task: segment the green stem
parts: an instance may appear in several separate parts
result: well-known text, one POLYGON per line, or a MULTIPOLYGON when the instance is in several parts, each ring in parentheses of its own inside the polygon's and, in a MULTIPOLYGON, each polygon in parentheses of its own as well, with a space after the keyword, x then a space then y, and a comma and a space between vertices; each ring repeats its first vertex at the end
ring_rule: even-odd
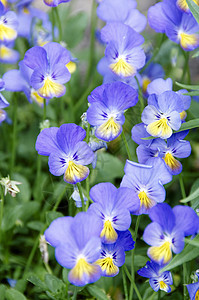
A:
POLYGON ((86 76, 86 83, 85 85, 87 86, 90 80, 92 74, 95 67, 95 31, 97 23, 96 8, 96 2, 97 1, 93 0, 91 14, 91 25, 90 42, 90 48, 89 59, 89 63, 88 70, 86 76))
POLYGON ((139 82, 138 78, 135 76, 136 81, 138 86, 139 94, 139 99, 140 107, 141 115, 143 111, 145 106, 144 101, 143 94, 142 93, 142 89, 139 82))
MULTIPOLYGON (((186 286, 187 282, 187 267, 186 263, 183 263, 183 281, 184 283, 183 288, 183 292, 184 300, 188 299, 187 298, 187 290, 186 286)), ((179 176, 179 180, 181 191, 182 197, 183 199, 186 198, 186 194, 183 180, 182 173, 180 173, 179 176)))
POLYGON ((46 100, 44 97, 43 102, 43 121, 47 120, 46 119, 46 100))
POLYGON ((55 29, 55 19, 54 10, 52 7, 51 11, 51 15, 52 23, 51 21, 52 25, 52 39, 54 43, 55 40, 55 31, 54 33, 55 29))
POLYGON ((82 189, 80 184, 78 181, 77 185, 79 192, 81 200, 82 206, 82 211, 85 211, 85 207, 83 195, 82 189))
POLYGON ((48 273, 52 275, 53 273, 48 263, 44 262, 45 267, 48 273))
POLYGON ((184 185, 182 173, 180 173, 179 175, 179 179, 180 187, 183 200, 185 197, 186 199, 186 194, 184 185))
POLYGON ((10 171, 10 175, 11 177, 14 169, 16 157, 16 146, 17 130, 17 97, 15 93, 13 101, 14 102, 13 105, 13 125, 12 142, 12 150, 11 154, 10 171))
MULTIPOLYGON (((142 298, 138 289, 136 285, 131 276, 131 275, 128 270, 127 266, 124 264, 123 266, 127 276, 129 280, 133 286, 137 295, 138 299, 141 300, 142 300, 142 298)), ((130 300, 133 299, 131 296, 129 298, 130 300)))
POLYGON ((0 217, 0 241, 1 243, 2 235, 2 223, 3 217, 4 203, 4 194, 3 189, 4 188, 0 187, 1 191, 1 201, 0 199, 1 204, 0 217))
POLYGON ((87 200, 88 198, 86 205, 86 212, 88 210, 90 198, 89 192, 90 190, 90 188, 89 175, 86 179, 86 188, 87 200))
POLYGON ((132 158, 128 143, 126 137, 124 133, 124 131, 122 131, 121 136, 122 134, 122 138, 124 142, 125 146, 128 156, 129 160, 133 161, 132 160, 132 158))
POLYGON ((59 197, 56 202, 52 210, 52 211, 56 211, 60 203, 61 202, 64 195, 65 194, 68 187, 67 185, 66 185, 59 197))
MULTIPOLYGON (((135 250, 135 246, 134 249, 132 251, 131 272, 132 281, 135 283, 135 270, 134 266, 135 250)), ((137 218, 135 228, 134 239, 135 245, 136 247, 136 243, 138 231, 139 226, 140 222, 141 216, 140 214, 137 218)), ((129 298, 132 299, 133 297, 133 289, 135 288, 133 284, 131 284, 130 290, 130 294, 129 298)))
POLYGON ((86 143, 90 142, 89 141, 90 135, 90 126, 89 122, 87 126, 86 137, 86 143))
POLYGON ((54 7, 56 18, 58 24, 59 36, 59 42, 62 41, 62 26, 61 21, 59 16, 58 7, 54 7))
POLYGON ((125 300, 128 300, 128 293, 127 284, 125 271, 124 266, 122 266, 122 270, 123 284, 124 288, 125 300))
POLYGON ((76 300, 77 298, 77 296, 78 292, 77 287, 75 287, 74 292, 72 299, 72 300, 76 300))
POLYGON ((142 69, 140 73, 144 73, 143 72, 155 58, 157 55, 162 45, 165 40, 165 36, 163 33, 159 44, 159 45, 154 51, 152 57, 150 58, 142 69))
POLYGON ((184 82, 185 76, 187 72, 187 83, 190 84, 191 80, 190 74, 189 61, 189 52, 187 52, 183 51, 184 56, 185 58, 185 62, 182 75, 181 80, 181 82, 184 82))
POLYGON ((158 293, 158 300, 162 299, 161 298, 161 290, 159 288, 158 293))

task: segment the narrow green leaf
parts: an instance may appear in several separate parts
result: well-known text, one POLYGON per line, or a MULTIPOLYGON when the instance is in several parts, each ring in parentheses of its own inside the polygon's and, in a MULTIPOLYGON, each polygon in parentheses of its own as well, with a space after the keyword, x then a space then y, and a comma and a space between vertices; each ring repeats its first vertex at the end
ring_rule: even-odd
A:
POLYGON ((179 201, 182 203, 186 203, 191 201, 197 198, 198 196, 199 198, 199 187, 195 190, 196 191, 192 193, 192 194, 185 198, 179 201))
POLYGON ((100 300, 107 300, 109 299, 103 290, 102 290, 95 285, 88 285, 87 288, 88 291, 91 295, 100 300))
POLYGON ((198 5, 191 0, 187 0, 187 4, 188 4, 190 10, 198 23, 199 25, 199 9, 198 5))
POLYGON ((52 221, 60 217, 63 217, 64 215, 62 213, 53 211, 49 211, 51 212, 46 212, 46 221, 48 225, 50 225, 52 221))
POLYGON ((177 86, 181 87, 185 89, 199 90, 199 85, 188 85, 182 84, 178 82, 175 82, 177 86))
POLYGON ((3 300, 5 299, 5 295, 7 287, 5 285, 1 284, 0 287, 0 299, 3 300))
POLYGON ((191 129, 199 127, 199 118, 197 119, 191 120, 186 122, 182 124, 179 130, 175 132, 180 132, 182 131, 191 129))
POLYGON ((50 274, 46 274, 45 279, 45 283, 50 291, 54 293, 58 293, 64 286, 64 285, 63 281, 59 279, 55 276, 50 274))
POLYGON ((183 93, 183 95, 192 96, 199 96, 199 91, 190 91, 192 92, 183 93))
POLYGON ((199 247, 199 241, 195 241, 195 240, 196 239, 192 240, 185 238, 184 241, 185 239, 185 243, 195 246, 195 247, 199 247))
MULTIPOLYGON (((198 246, 196 247, 192 245, 194 244, 190 244, 186 246, 182 252, 176 255, 168 265, 163 268, 163 271, 174 269, 176 267, 183 264, 184 263, 192 260, 198 257, 199 249, 198 251, 198 246)), ((199 243, 199 235, 192 240, 192 242, 197 243, 199 243)))

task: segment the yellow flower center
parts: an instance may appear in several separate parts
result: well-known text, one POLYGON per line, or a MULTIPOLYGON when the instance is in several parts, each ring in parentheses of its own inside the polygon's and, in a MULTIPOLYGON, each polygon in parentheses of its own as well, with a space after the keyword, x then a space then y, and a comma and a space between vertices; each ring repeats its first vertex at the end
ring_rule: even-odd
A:
POLYGON ((110 220, 106 220, 104 223, 104 226, 101 232, 100 237, 102 238, 104 237, 108 243, 109 242, 114 243, 117 239, 118 236, 116 231, 115 230, 112 225, 112 222, 110 220))
POLYGON ((168 287, 167 284, 162 281, 159 282, 160 286, 161 291, 162 290, 167 291, 168 287))
POLYGON ((11 50, 5 46, 1 45, 3 46, 0 46, 0 56, 2 59, 7 58, 9 58, 11 54, 11 50))
POLYGON ((84 275, 87 275, 89 277, 93 274, 99 271, 96 265, 93 265, 89 263, 83 258, 79 258, 74 268, 72 268, 70 272, 70 276, 74 279, 79 281, 83 281, 84 279, 84 275))
POLYGON ((101 267, 102 271, 106 273, 106 275, 110 276, 112 275, 116 275, 118 272, 119 271, 117 266, 115 264, 114 266, 113 259, 110 257, 105 257, 107 258, 100 259, 95 262, 95 264, 99 265, 101 267))
POLYGON ((180 114, 180 116, 181 120, 185 120, 185 119, 187 115, 186 111, 182 111, 180 114))
POLYGON ((165 162, 169 167, 170 169, 174 171, 174 170, 178 170, 180 168, 180 164, 178 160, 175 159, 171 153, 166 153, 164 157, 163 158, 165 162))
POLYGON ((172 134, 172 130, 168 124, 168 122, 167 118, 163 118, 165 117, 161 118, 161 119, 151 123, 147 126, 147 129, 148 133, 152 135, 152 136, 156 136, 164 138, 167 138, 171 136, 172 134))
POLYGON ((172 257, 171 246, 171 242, 167 241, 160 246, 158 246, 150 247, 148 251, 152 259, 157 262, 162 262, 162 259, 164 264, 168 263, 171 259, 172 257))
POLYGON ((7 40, 8 41, 14 40, 17 36, 17 34, 16 30, 13 29, 5 25, 4 24, 1 20, 0 18, 0 41, 4 41, 3 42, 7 40))
POLYGON ((198 290, 195 295, 195 300, 199 300, 199 290, 198 290))
POLYGON ((142 192, 139 192, 138 196, 140 200, 140 207, 144 206, 146 209, 151 209, 149 208, 153 207, 154 203, 153 202, 147 195, 145 191, 140 191, 142 192))
POLYGON ((122 58, 121 57, 118 61, 118 62, 111 64, 109 66, 113 72, 120 76, 129 77, 129 76, 133 76, 136 72, 135 68, 128 63, 122 58))
POLYGON ((66 65, 67 68, 71 74, 75 72, 76 70, 76 63, 72 61, 71 61, 67 64, 66 65))
POLYGON ((189 34, 185 33, 181 33, 179 34, 180 38, 180 43, 183 48, 188 49, 190 45, 193 46, 196 44, 197 44, 198 40, 198 38, 196 34, 189 34))
POLYGON ((80 181, 86 178, 88 174, 89 171, 87 167, 82 165, 75 164, 73 161, 69 161, 68 166, 66 170, 64 175, 64 179, 69 183, 74 184, 78 181, 80 181))
POLYGON ((148 77, 145 77, 143 80, 142 88, 144 93, 146 93, 148 85, 152 82, 151 81, 148 77))
POLYGON ((50 76, 48 76, 44 81, 44 83, 42 87, 38 90, 39 95, 45 98, 59 97, 62 93, 64 89, 64 86, 61 84, 54 82, 50 76))

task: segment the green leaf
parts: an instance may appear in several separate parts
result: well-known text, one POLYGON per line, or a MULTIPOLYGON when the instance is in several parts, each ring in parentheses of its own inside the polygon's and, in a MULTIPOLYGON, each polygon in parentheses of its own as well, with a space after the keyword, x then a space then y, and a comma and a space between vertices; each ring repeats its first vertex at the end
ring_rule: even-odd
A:
POLYGON ((198 5, 191 0, 187 0, 187 4, 188 4, 190 10, 198 23, 199 25, 199 9, 198 5))
POLYGON ((191 120, 186 122, 182 124, 179 130, 175 132, 180 132, 182 131, 191 129, 199 127, 199 118, 197 119, 191 120))
POLYGON ((196 247, 199 247, 199 240, 197 241, 194 240, 196 239, 192 240, 185 238, 184 241, 185 239, 185 243, 192 245, 196 247))
POLYGON ((12 179, 13 180, 15 180, 21 182, 22 184, 18 186, 20 190, 20 194, 19 192, 16 197, 22 201, 20 202, 24 201, 22 202, 28 202, 30 200, 31 196, 31 192, 30 185, 28 181, 25 177, 20 174, 16 173, 14 173, 12 179))
POLYGON ((44 227, 44 223, 39 221, 32 221, 28 223, 27 226, 29 228, 40 232, 43 227, 44 227))
MULTIPOLYGON (((197 257, 199 252, 198 247, 196 247, 191 244, 190 244, 186 246, 182 252, 176 255, 175 256, 167 266, 163 268, 163 271, 170 270, 176 267, 181 265, 186 262, 190 261, 196 258, 197 257)), ((195 243, 199 243, 199 235, 192 240, 195 243)))
MULTIPOLYGON (((199 206, 199 194, 198 197, 197 197, 191 201, 191 206, 194 210, 198 208, 199 206)), ((193 184, 191 188, 190 194, 194 193, 199 187, 199 177, 193 184)))
POLYGON ((54 293, 59 293, 62 289, 64 286, 64 285, 63 281, 59 279, 55 276, 50 274, 46 274, 45 278, 45 282, 49 290, 54 293))
POLYGON ((29 278, 28 276, 27 280, 37 287, 41 289, 41 291, 46 291, 47 289, 47 285, 42 281, 37 276, 33 274, 34 275, 29 275, 29 278))
POLYGON ((65 25, 63 29, 63 40, 65 41, 69 48, 73 48, 78 44, 79 44, 84 37, 84 36, 88 21, 88 17, 86 13, 84 12, 80 12, 75 15, 69 17, 68 16, 67 21, 63 15, 63 22, 65 25), (71 33, 72 31, 72 35, 71 33))
POLYGON ((6 296, 6 300, 27 300, 27 298, 20 292, 14 289, 7 289, 5 294, 6 296))
POLYGON ((4 213, 3 217, 2 228, 3 231, 7 231, 14 227, 17 220, 20 218, 21 214, 21 205, 16 205, 14 206, 10 207, 5 207, 4 213))
POLYGON ((194 96, 198 96, 199 95, 199 91, 190 91, 192 92, 183 93, 183 95, 192 96, 190 97, 194 96))
POLYGON ((124 170, 123 172, 124 166, 121 160, 118 158, 117 157, 105 152, 102 152, 98 154, 98 159, 96 168, 94 169, 92 173, 91 178, 92 183, 90 184, 95 184, 103 181, 103 182, 107 181, 108 182, 113 182, 115 178, 121 178, 124 174, 124 170))
POLYGON ((100 300, 106 300, 110 299, 108 297, 103 290, 99 288, 95 285, 88 285, 87 288, 88 291, 91 295, 100 300))
POLYGON ((0 287, 0 299, 3 300, 5 299, 5 294, 7 287, 5 285, 1 284, 0 287))
POLYGON ((48 225, 50 225, 52 221, 60 217, 63 217, 64 215, 62 213, 53 211, 49 211, 51 212, 47 212, 46 215, 46 221, 48 225))
POLYGON ((182 203, 186 203, 191 201, 197 198, 198 196, 199 198, 199 186, 196 190, 187 197, 179 201, 182 203))
POLYGON ((183 88, 186 89, 199 90, 199 85, 188 85, 182 84, 178 82, 176 82, 176 86, 177 84, 178 86, 183 88))

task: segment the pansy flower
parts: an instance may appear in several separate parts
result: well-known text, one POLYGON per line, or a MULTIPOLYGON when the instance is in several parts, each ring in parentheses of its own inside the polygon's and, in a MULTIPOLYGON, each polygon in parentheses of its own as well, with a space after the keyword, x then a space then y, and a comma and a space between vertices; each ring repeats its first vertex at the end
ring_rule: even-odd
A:
POLYGON ((68 2, 71 0, 43 0, 45 4, 49 6, 54 7, 58 6, 59 4, 68 2))
POLYGON ((46 241, 55 248, 55 255, 56 259, 60 265, 66 268, 71 269, 68 275, 69 282, 77 286, 82 286, 97 281, 101 276, 101 268, 93 262, 99 259, 101 248, 100 232, 102 227, 102 223, 100 219, 96 220, 95 215, 90 214, 87 212, 82 212, 77 214, 74 218, 70 217, 62 217, 55 220, 51 223, 48 229, 44 233, 46 241))
POLYGON ((182 172, 182 164, 175 158, 185 158, 191 155, 191 146, 189 142, 189 141, 184 140, 185 137, 188 133, 188 131, 184 131, 182 132, 176 133, 172 135, 168 140, 167 138, 167 142, 161 139, 156 139, 151 142, 151 144, 147 145, 142 144, 138 146, 136 150, 138 158, 138 161, 143 164, 148 163, 152 161, 151 159, 156 159, 157 157, 161 157, 164 161, 169 171, 172 175, 176 175, 182 172))
POLYGON ((150 7, 148 13, 148 17, 149 25, 157 32, 165 33, 172 42, 178 43, 186 51, 191 51, 198 47, 199 43, 199 34, 197 33, 199 30, 199 25, 195 19, 192 14, 188 14, 181 11, 176 5, 176 1, 170 0, 164 0, 163 2, 155 4, 154 6, 150 7))
POLYGON ((16 14, 12 11, 7 11, 7 13, 4 6, 0 1, 0 43, 3 43, 10 42, 16 39, 17 35, 17 31, 18 23, 16 14))
POLYGON ((121 183, 121 187, 127 187, 131 189, 138 197, 140 201, 139 209, 133 213, 137 215, 149 213, 152 207, 165 200, 165 195, 166 193, 163 185, 171 181, 172 177, 168 170, 163 161, 159 157, 153 165, 145 165, 137 163, 127 160, 124 170, 125 174, 123 178, 121 183))
POLYGON ((112 72, 121 77, 128 77, 136 75, 137 70, 143 67, 145 63, 145 56, 144 51, 141 47, 145 39, 130 27, 120 22, 111 22, 106 25, 101 31, 101 35, 102 41, 107 44, 105 52, 105 56, 108 61, 109 67, 112 71, 112 72))
POLYGON ((90 148, 83 140, 86 136, 86 131, 79 126, 75 124, 63 124, 60 128, 56 127, 47 128, 41 131, 37 138, 36 145, 36 149, 40 155, 49 156, 49 165, 50 171, 53 175, 58 176, 64 174, 64 180, 69 183, 74 184, 83 180, 89 175, 89 168, 85 166, 91 163, 94 157, 93 151, 90 148))
POLYGON ((152 221, 145 229, 143 236, 144 241, 151 246, 148 250, 147 254, 151 259, 160 264, 167 264, 172 258, 172 251, 176 254, 181 252, 184 247, 184 237, 190 235, 195 234, 196 230, 198 216, 192 208, 188 206, 175 206, 172 210, 169 205, 165 203, 161 203, 152 208, 149 215, 152 221))
POLYGON ((175 93, 176 92, 168 91, 163 93, 158 96, 154 94, 150 95, 148 99, 148 104, 143 111, 141 118, 143 123, 147 125, 146 129, 149 134, 153 136, 158 137, 165 139, 169 138, 172 134, 172 130, 178 130, 181 126, 182 120, 181 122, 180 114, 184 109, 180 96, 175 93))
POLYGON ((134 249, 134 242, 131 235, 128 230, 124 232, 120 232, 118 239, 115 243, 111 244, 106 244, 102 243, 101 247, 101 251, 100 258, 94 263, 100 266, 102 271, 102 276, 111 277, 116 276, 119 272, 119 267, 121 267, 125 262, 125 251, 134 249))
POLYGON ((113 184, 109 183, 100 183, 91 188, 90 193, 90 197, 94 203, 89 207, 89 211, 90 211, 96 215, 96 218, 100 218, 103 222, 103 228, 100 235, 102 242, 110 244, 115 243, 118 237, 117 231, 126 231, 130 227, 131 221, 130 211, 136 211, 139 206, 139 200, 137 196, 131 189, 127 188, 121 188, 117 189, 113 184))
POLYGON ((171 272, 167 271, 161 272, 161 266, 155 262, 153 261, 148 261, 146 264, 146 266, 137 271, 138 274, 143 277, 149 278, 149 283, 153 290, 156 292, 160 289, 168 293, 169 291, 170 293, 171 289, 170 285, 174 284, 173 283, 171 272))
MULTIPOLYGON (((154 79, 151 83, 150 82, 147 88, 147 91, 149 95, 154 94, 159 95, 166 91, 172 91, 172 89, 173 83, 171 78, 168 78, 165 80, 161 78, 156 78, 158 79, 154 79)), ((180 114, 181 120, 183 120, 184 121, 186 117, 186 110, 189 109, 189 108, 191 104, 191 97, 188 95, 183 95, 188 92, 186 89, 181 89, 175 92, 180 96, 183 107, 183 111, 180 114)))
POLYGON ((198 281, 190 284, 187 284, 186 286, 188 290, 189 294, 190 300, 198 300, 199 298, 199 271, 196 271, 196 274, 198 278, 198 281))
POLYGON ((120 22, 131 27, 132 28, 137 32, 139 32, 143 31, 146 25, 147 21, 146 22, 146 17, 142 14, 136 9, 135 9, 137 5, 136 1, 128 0, 122 0, 124 1, 116 0, 103 0, 100 4, 97 9, 97 14, 99 18, 106 22, 116 22, 114 21, 120 22))
POLYGON ((71 75, 66 66, 70 59, 68 51, 58 43, 51 42, 46 44, 42 47, 36 46, 28 50, 25 55, 23 62, 27 66, 33 71, 30 81, 31 86, 34 88, 41 97, 49 99, 55 97, 60 97, 64 95, 66 89, 64 84, 70 80, 71 75))
POLYGON ((134 106, 138 100, 138 94, 136 90, 129 86, 121 82, 113 82, 115 83, 105 84, 96 88, 91 94, 88 98, 90 104, 89 108, 87 112, 87 120, 92 126, 96 126, 96 130, 95 133, 96 137, 105 141, 110 141, 115 139, 121 134, 122 130, 122 126, 125 122, 124 111, 130 107, 134 106))

